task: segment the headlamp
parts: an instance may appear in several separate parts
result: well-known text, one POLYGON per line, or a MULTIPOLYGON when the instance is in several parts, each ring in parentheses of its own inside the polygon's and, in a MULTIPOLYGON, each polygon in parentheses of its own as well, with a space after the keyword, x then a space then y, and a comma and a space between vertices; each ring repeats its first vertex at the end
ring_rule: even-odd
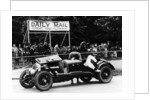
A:
POLYGON ((34 69, 41 69, 41 65, 39 63, 35 63, 32 67, 34 69))

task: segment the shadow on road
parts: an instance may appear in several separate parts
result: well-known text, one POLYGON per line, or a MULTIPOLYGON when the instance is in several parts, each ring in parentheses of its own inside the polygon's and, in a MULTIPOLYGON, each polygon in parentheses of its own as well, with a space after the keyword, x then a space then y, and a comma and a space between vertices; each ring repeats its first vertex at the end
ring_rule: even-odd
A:
MULTIPOLYGON (((99 84, 107 84, 105 83, 101 83, 98 81, 91 81, 93 82, 83 83, 85 82, 81 83, 82 82, 78 83, 70 84, 72 83, 68 84, 63 84, 65 85, 60 84, 62 85, 52 86, 52 90, 54 88, 66 87, 70 87, 83 86, 84 84, 84 86, 88 85, 99 84)), ((54 82, 54 84, 55 84, 55 83, 54 82)))
POLYGON ((120 76, 115 77, 117 76, 115 76, 110 83, 101 83, 97 80, 96 79, 92 79, 89 83, 85 83, 80 80, 80 83, 77 83, 76 79, 74 80, 74 84, 71 84, 71 81, 62 82, 54 83, 50 90, 46 91, 41 91, 37 90, 35 86, 31 89, 27 89, 22 87, 19 83, 19 80, 15 80, 11 81, 13 82, 13 90, 14 92, 23 93, 34 93, 32 92, 37 93, 80 93, 78 92, 83 93, 90 93, 97 92, 95 93, 104 92, 114 92, 114 91, 116 92, 121 91, 122 87, 122 77, 120 76))

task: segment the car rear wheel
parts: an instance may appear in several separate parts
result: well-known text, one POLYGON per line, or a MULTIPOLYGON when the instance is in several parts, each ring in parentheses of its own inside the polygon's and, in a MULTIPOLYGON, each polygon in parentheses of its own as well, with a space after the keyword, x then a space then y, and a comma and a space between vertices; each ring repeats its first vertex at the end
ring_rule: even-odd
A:
POLYGON ((32 77, 27 71, 26 69, 25 72, 24 70, 20 76, 19 81, 22 87, 23 86, 25 88, 32 88, 34 85, 33 80, 32 82, 32 77))
POLYGON ((107 65, 103 66, 100 70, 101 70, 98 74, 99 81, 103 83, 108 83, 112 80, 113 74, 112 69, 108 66, 107 65))
POLYGON ((40 72, 35 75, 34 82, 35 86, 38 90, 43 91, 49 90, 52 86, 53 82, 53 78, 52 74, 46 71, 42 71, 40 72))
POLYGON ((90 81, 92 78, 92 76, 81 76, 80 79, 84 82, 90 82, 90 81))

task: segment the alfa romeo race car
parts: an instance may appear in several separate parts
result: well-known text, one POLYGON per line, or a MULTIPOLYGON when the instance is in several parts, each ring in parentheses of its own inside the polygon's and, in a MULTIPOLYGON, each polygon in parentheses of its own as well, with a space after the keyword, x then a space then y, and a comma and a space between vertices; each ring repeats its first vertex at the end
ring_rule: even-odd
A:
MULTIPOLYGON (((35 59, 36 62, 32 65, 32 68, 28 69, 27 69, 24 71, 22 73, 19 80, 22 87, 23 86, 25 88, 31 88, 35 86, 38 90, 43 91, 49 90, 52 86, 53 83, 60 82, 68 81, 73 79, 74 78, 79 78, 84 82, 91 82, 89 81, 93 78, 95 78, 100 82, 104 83, 108 83, 112 80, 113 74, 113 70, 115 70, 114 66, 112 64, 105 60, 100 59, 96 59, 98 60, 97 66, 99 71, 96 71, 84 65, 86 59, 75 59, 73 60, 69 58, 70 59, 64 59, 64 60, 58 55, 51 55, 51 56, 39 58, 35 59)), ((81 58, 81 55, 80 56, 81 58)))

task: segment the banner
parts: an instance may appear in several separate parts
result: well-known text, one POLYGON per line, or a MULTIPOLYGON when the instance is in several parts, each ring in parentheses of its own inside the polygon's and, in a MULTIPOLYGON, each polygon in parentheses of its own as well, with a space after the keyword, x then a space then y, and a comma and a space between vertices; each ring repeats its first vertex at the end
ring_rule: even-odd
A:
POLYGON ((47 21, 33 20, 29 20, 29 24, 28 22, 29 25, 28 26, 30 31, 70 31, 70 28, 69 21, 47 21))

